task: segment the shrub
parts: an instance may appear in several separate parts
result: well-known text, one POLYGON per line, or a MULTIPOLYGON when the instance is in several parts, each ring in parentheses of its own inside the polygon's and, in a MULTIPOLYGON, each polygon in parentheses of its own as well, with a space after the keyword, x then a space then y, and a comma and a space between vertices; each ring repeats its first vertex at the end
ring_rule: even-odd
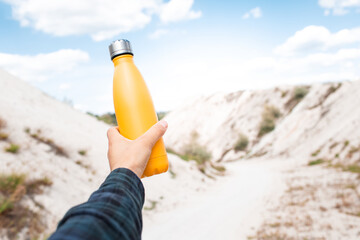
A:
POLYGON ((307 95, 309 87, 303 86, 299 86, 294 88, 291 98, 286 102, 285 107, 291 112, 294 107, 307 95))
POLYGON ((212 156, 210 152, 209 153, 205 146, 200 145, 197 141, 199 136, 197 132, 194 130, 191 134, 190 142, 184 146, 182 150, 182 154, 176 153, 173 149, 167 148, 167 152, 170 153, 175 154, 181 158, 186 161, 193 160, 197 163, 198 167, 198 168, 201 172, 205 173, 206 163, 207 162, 211 160, 212 156))
POLYGON ((81 156, 85 156, 87 153, 87 151, 85 150, 79 150, 78 152, 81 156))
POLYGON ((325 162, 323 159, 316 159, 318 160, 311 161, 307 164, 310 166, 321 164, 325 162))
POLYGON ((186 158, 194 160, 199 164, 203 164, 211 159, 211 153, 208 152, 205 147, 202 146, 197 144, 190 144, 192 145, 187 145, 184 150, 184 154, 188 157, 186 158))
POLYGON ((8 194, 14 191, 17 187, 18 186, 24 183, 25 179, 25 175, 23 174, 11 174, 7 175, 0 175, 0 192, 6 194, 8 194))
POLYGON ((15 154, 17 153, 20 147, 21 146, 19 146, 15 144, 10 144, 10 146, 6 147, 5 150, 7 152, 15 154))
POLYGON ((168 112, 157 112, 157 116, 159 121, 165 117, 168 112))
POLYGON ((93 117, 94 117, 100 121, 102 121, 110 125, 115 126, 117 125, 117 121, 116 118, 115 113, 107 113, 100 115, 94 114, 90 112, 87 112, 87 114, 93 117))
POLYGON ((22 200, 24 196, 28 196, 27 200, 34 201, 32 195, 42 193, 42 186, 49 186, 52 184, 51 180, 45 177, 40 179, 26 180, 26 175, 22 174, 2 174, 0 177, 0 228, 5 235, 6 233, 7 239, 18 239, 18 233, 23 232, 23 228, 28 230, 24 233, 31 239, 37 239, 40 233, 45 230, 45 223, 41 220, 40 215, 28 207, 23 205, 24 203, 22 200))
POLYGON ((300 100, 304 98, 307 94, 308 92, 308 88, 301 86, 297 87, 294 90, 293 97, 294 99, 299 101, 300 100))
POLYGON ((0 133, 0 140, 7 140, 8 138, 8 134, 1 132, 0 133))
POLYGON ((237 151, 242 151, 246 149, 249 143, 248 137, 246 135, 242 134, 240 134, 236 143, 235 142, 234 150, 237 151))
POLYGON ((195 130, 191 134, 190 142, 186 145, 184 147, 182 152, 183 152, 186 159, 190 160, 194 160, 200 165, 204 164, 205 162, 210 160, 212 156, 207 150, 206 147, 203 146, 198 143, 198 139, 199 135, 195 130))
POLYGON ((262 115, 262 120, 260 123, 259 131, 258 133, 258 137, 261 137, 266 134, 274 130, 275 128, 275 120, 281 116, 281 113, 279 109, 274 106, 265 106, 265 108, 262 115))
POLYGON ((260 127, 259 131, 258 136, 261 137, 266 134, 274 130, 275 128, 275 121, 272 119, 265 118, 267 119, 263 119, 260 125, 260 127))
POLYGON ((189 160, 188 156, 181 154, 170 148, 166 148, 167 153, 173 154, 176 155, 182 159, 186 161, 190 161, 189 160))
POLYGON ((274 106, 265 105, 265 110, 263 114, 268 115, 269 118, 277 119, 277 118, 281 117, 281 113, 279 109, 274 106))

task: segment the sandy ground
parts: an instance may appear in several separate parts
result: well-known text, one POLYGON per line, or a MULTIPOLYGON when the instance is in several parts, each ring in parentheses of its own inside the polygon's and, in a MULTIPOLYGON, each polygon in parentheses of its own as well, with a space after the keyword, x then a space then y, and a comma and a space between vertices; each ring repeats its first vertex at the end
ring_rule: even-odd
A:
POLYGON ((205 192, 192 194, 192 198, 169 211, 160 211, 150 216, 144 217, 143 239, 246 239, 251 232, 251 229, 258 226, 263 222, 260 216, 267 203, 279 198, 285 189, 286 185, 282 180, 283 176, 282 172, 289 167, 289 162, 278 160, 266 161, 260 160, 240 161, 227 164, 228 171, 226 177, 221 177, 205 192))

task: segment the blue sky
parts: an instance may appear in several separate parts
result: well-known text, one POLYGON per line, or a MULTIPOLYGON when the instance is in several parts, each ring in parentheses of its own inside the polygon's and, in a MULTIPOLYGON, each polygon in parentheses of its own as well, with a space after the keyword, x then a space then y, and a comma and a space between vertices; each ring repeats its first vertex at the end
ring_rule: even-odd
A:
POLYGON ((157 111, 163 111, 174 109, 188 99, 218 91, 227 92, 245 89, 255 89, 287 84, 298 84, 359 79, 360 72, 360 0, 348 1, 342 0, 263 1, 147 0, 118 1, 114 0, 51 0, 0 0, 0 67, 8 71, 60 100, 70 99, 77 109, 99 113, 113 111, 112 98, 112 81, 113 65, 109 58, 108 46, 111 41, 124 37, 132 42, 135 62, 143 75, 152 95, 157 111))

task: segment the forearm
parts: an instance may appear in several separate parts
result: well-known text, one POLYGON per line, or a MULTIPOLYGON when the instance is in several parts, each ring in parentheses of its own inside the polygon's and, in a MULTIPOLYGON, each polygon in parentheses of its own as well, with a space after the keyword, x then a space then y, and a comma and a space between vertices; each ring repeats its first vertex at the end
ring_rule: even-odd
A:
POLYGON ((92 194, 88 201, 69 210, 59 224, 57 230, 48 240, 61 239, 141 239, 142 223, 142 217, 141 212, 144 202, 144 189, 141 181, 134 173, 127 169, 123 168, 118 168, 111 172, 105 181, 97 191, 92 194))

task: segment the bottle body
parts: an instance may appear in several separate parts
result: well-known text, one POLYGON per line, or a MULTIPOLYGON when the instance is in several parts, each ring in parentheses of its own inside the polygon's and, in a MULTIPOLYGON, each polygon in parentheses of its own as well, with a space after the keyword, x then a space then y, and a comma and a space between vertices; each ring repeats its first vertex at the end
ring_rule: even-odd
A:
MULTIPOLYGON (((133 141, 147 131, 153 125, 158 122, 158 120, 151 96, 145 82, 133 61, 133 56, 129 54, 125 54, 116 57, 113 59, 115 70, 114 69, 113 88, 113 93, 115 112, 120 133, 125 137, 133 141)), ((146 177, 165 172, 168 170, 168 160, 164 143, 162 137, 154 146, 144 173, 142 177, 146 177)))

